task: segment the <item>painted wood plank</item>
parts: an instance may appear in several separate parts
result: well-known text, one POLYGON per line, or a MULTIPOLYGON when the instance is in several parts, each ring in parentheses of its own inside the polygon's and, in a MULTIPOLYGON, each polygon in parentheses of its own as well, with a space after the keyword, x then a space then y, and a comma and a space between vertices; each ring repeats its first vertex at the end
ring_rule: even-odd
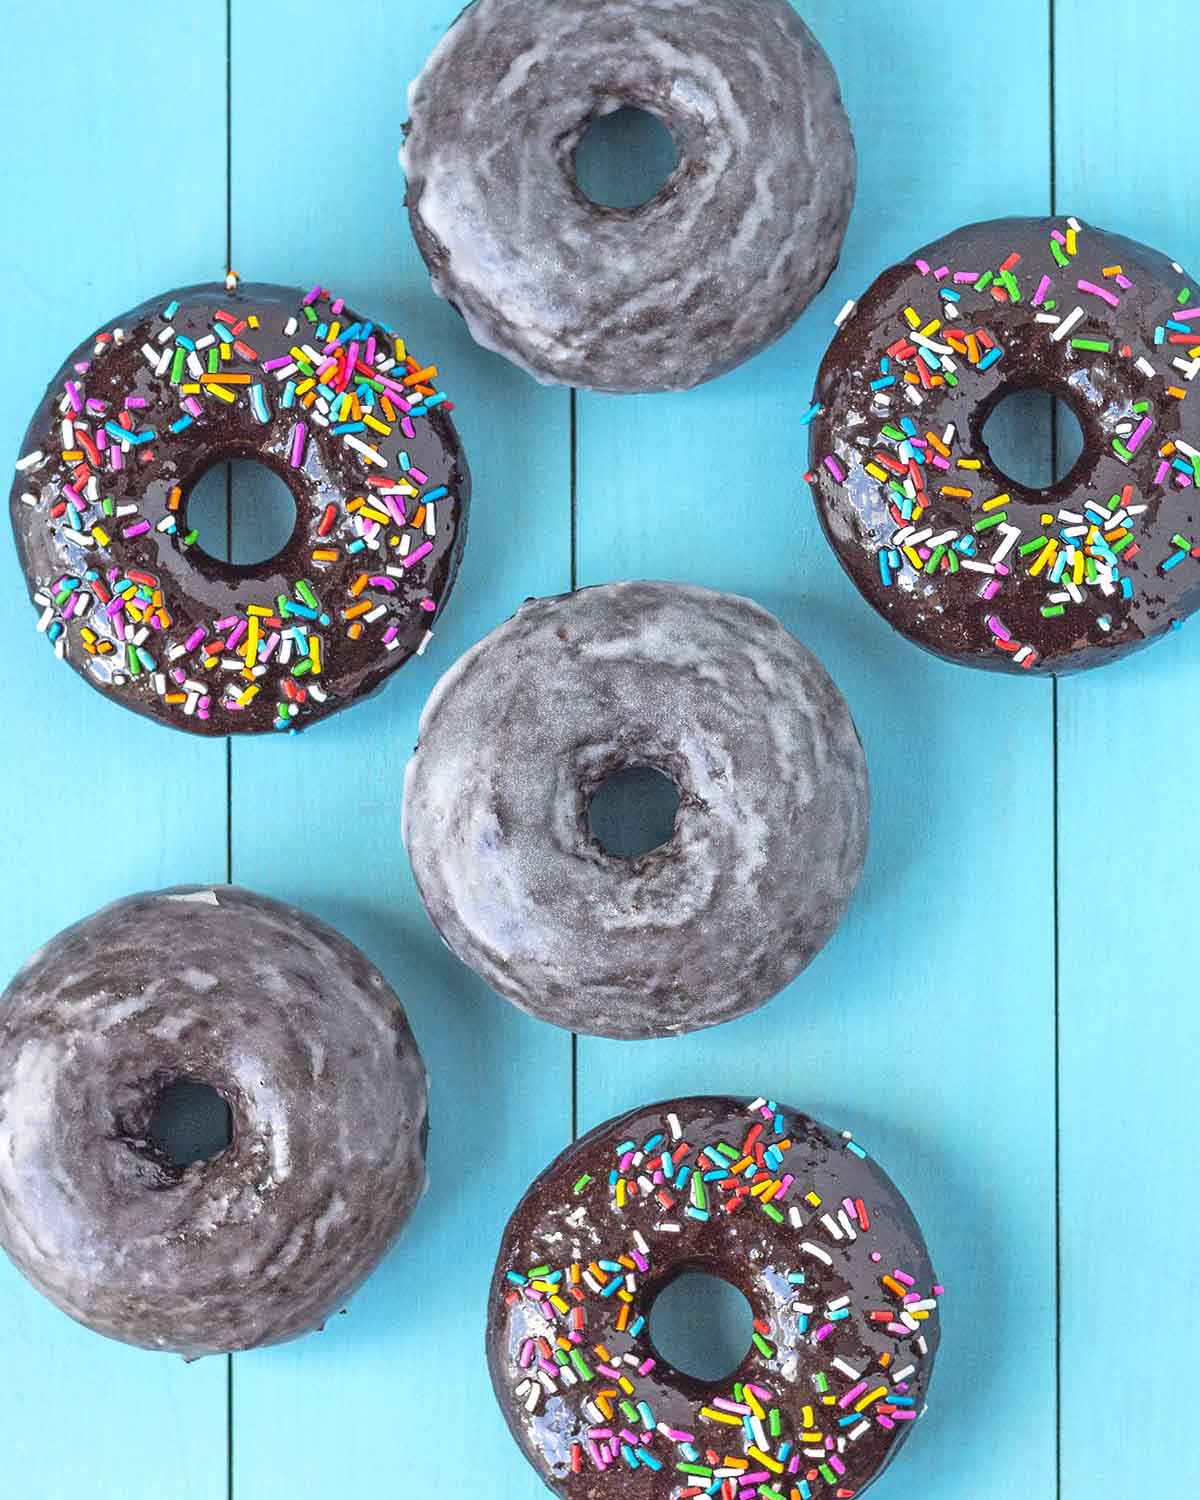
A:
MULTIPOLYGON (((537 1485, 506 1431, 491 1393, 482 1347, 486 1292, 499 1235, 517 1194, 570 1134, 570 1038, 521 1015, 494 995, 443 948, 419 905, 399 836, 401 783, 423 702, 441 672, 531 593, 556 592, 570 586, 569 397, 540 388, 473 344, 453 311, 433 297, 402 212, 402 178, 396 159, 407 84, 459 9, 457 0, 433 0, 410 15, 378 0, 339 13, 330 77, 345 59, 374 63, 376 84, 350 130, 320 125, 320 108, 291 146, 282 131, 278 100, 295 95, 296 55, 279 38, 308 35, 315 50, 328 29, 327 7, 274 1, 235 9, 233 44, 233 259, 246 277, 335 285, 353 306, 401 326, 415 350, 435 353, 472 466, 475 486, 470 538, 461 578, 427 655, 407 666, 380 695, 296 739, 235 744, 233 756, 233 865, 236 880, 297 902, 335 924, 380 964, 405 1003, 431 1074, 430 1190, 397 1250, 325 1333, 282 1348, 234 1358, 234 1493, 262 1500, 292 1500, 299 1479, 314 1493, 385 1494, 409 1490, 418 1458, 398 1413, 437 1411, 436 1428, 453 1452, 439 1482, 449 1495, 466 1494, 486 1469, 489 1495, 530 1495, 537 1485), (469 1434, 471 1463, 457 1464, 459 1434, 469 1434)), ((234 495, 235 531, 252 526, 252 496, 234 495)))
MULTIPOLYGON (((1194 1247, 1200 1227, 1188 1130, 1193 1111, 1200 1028, 1190 950, 1195 930, 1195 850, 1200 837, 1200 817, 1192 794, 1200 669, 1200 634, 1195 623, 1145 653, 1059 685, 1059 756, 1062 1300, 1062 1500, 1102 1495, 1195 1494, 1200 1488, 1200 1463, 1186 1433, 1163 1423, 1163 1394, 1186 1388, 1200 1334, 1194 1247), (1144 1336, 1136 1366, 1118 1363, 1098 1324, 1135 1308, 1154 1333, 1144 1336), (1108 1391, 1119 1419, 1109 1423, 1098 1415, 1097 1392, 1108 1391), (1134 792, 1127 807, 1116 785, 1134 792)), ((1196 23, 1188 0, 1162 0, 1152 8, 1095 7, 1084 0, 1057 0, 1057 207, 1166 251, 1200 276, 1200 209, 1192 183, 1192 144, 1162 70, 1163 49, 1196 23)))
MULTIPOLYGON (((6 83, 0 101, 0 175, 8 230, 5 273, 9 314, 8 398, 0 412, 0 449, 12 461, 27 421, 62 356, 91 330, 162 289, 200 279, 220 265, 224 242, 223 15, 161 8, 151 0, 129 0, 120 13, 75 6, 13 6, 5 12, 6 83), (209 111, 215 126, 183 135, 163 127, 183 99, 209 111), (159 75, 141 66, 152 52, 159 75)), ((225 869, 223 746, 167 731, 103 701, 52 657, 34 622, 11 542, 5 539, 0 618, 9 691, 0 724, 0 760, 6 776, 4 901, 0 904, 0 985, 34 947, 68 923, 131 891, 187 880, 220 880, 225 869)), ((225 1368, 219 1359, 192 1365, 102 1340, 54 1310, 0 1257, 0 1447, 7 1490, 42 1500, 110 1499, 167 1488, 183 1500, 216 1500, 225 1493, 225 1368)))
MULTIPOLYGON (((751 594, 822 656, 846 694, 863 735, 874 778, 873 846, 863 886, 844 927, 809 971, 766 1010, 708 1034, 646 1045, 579 1042, 579 1129, 652 1097, 715 1090, 768 1092, 857 1132, 911 1196, 949 1290, 931 1408, 902 1457, 871 1495, 939 1500, 1005 1491, 1015 1458, 996 1433, 1019 1432, 1021 1491, 1038 1500, 1054 1495, 1053 873, 1051 685, 950 668, 899 639, 855 595, 819 531, 805 485, 806 441, 799 424, 837 309, 890 263, 959 223, 1003 213, 1044 213, 1049 196, 1048 35, 1045 0, 997 8, 815 0, 801 8, 839 69, 861 156, 860 194, 840 269, 798 328, 753 364, 691 395, 623 401, 579 398, 579 582, 630 576, 678 578, 751 594), (1020 1284, 1019 1329, 997 1321, 1020 1284), (612 454, 620 453, 622 483, 612 484, 612 454)), ((1049 451, 1046 428, 1029 438, 1049 451)))

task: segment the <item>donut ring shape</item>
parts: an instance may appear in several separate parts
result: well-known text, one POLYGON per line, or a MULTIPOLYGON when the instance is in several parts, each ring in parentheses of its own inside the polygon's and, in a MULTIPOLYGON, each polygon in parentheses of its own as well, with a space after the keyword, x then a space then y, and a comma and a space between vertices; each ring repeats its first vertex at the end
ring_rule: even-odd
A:
POLYGON ((938 1286, 920 1230, 897 1188, 855 1141, 773 1101, 708 1097, 669 1101, 610 1120, 565 1150, 525 1194, 503 1234, 490 1294, 487 1346, 493 1385, 505 1419, 528 1460, 554 1492, 571 1500, 688 1500, 730 1492, 749 1500, 827 1500, 861 1494, 892 1459, 923 1409, 938 1343, 938 1286), (653 1301, 676 1277, 688 1270, 705 1270, 740 1289, 754 1318, 753 1346, 725 1382, 700 1381, 672 1367, 656 1350, 649 1329, 653 1301))
POLYGON ((432 920, 451 949, 502 995, 541 1019, 581 1032, 625 1039, 676 1034, 716 1024, 760 1006, 806 966, 835 929, 855 889, 865 856, 869 800, 863 751, 846 703, 815 657, 751 600, 666 583, 622 583, 529 603, 454 665, 435 689, 422 716, 419 745, 405 775, 404 836, 420 894, 432 920), (588 807, 595 792, 614 772, 650 766, 674 781, 681 800, 668 842, 634 859, 609 854, 590 833, 588 807))
POLYGON ((1138 243, 1070 219, 1010 219, 962 228, 881 275, 856 307, 850 306, 821 367, 811 412, 810 481, 823 527, 843 566, 864 597, 902 634, 948 660, 1003 671, 1064 673, 1102 665, 1158 638, 1200 607, 1200 398, 1191 393, 1200 358, 1200 292, 1178 264, 1138 243), (1015 484, 995 464, 982 433, 993 408, 1009 393, 1032 385, 1059 397, 1079 417, 1084 452, 1067 476, 1043 490, 1015 484))
POLYGON ((183 887, 126 898, 67 929, 26 963, 0 1001, 0 1243, 21 1272, 63 1311, 97 1332, 136 1345, 195 1356, 279 1342, 318 1327, 342 1306, 394 1242, 425 1188, 426 1080, 421 1057, 395 993, 359 951, 327 926, 292 908, 233 887, 183 887), (218 1156, 178 1167, 149 1137, 156 1109, 167 1089, 182 1078, 206 1084, 222 1095, 232 1114, 231 1142, 218 1156))
POLYGON ((435 387, 436 367, 420 364, 386 325, 364 320, 318 286, 306 294, 274 285, 212 285, 184 288, 139 306, 74 350, 55 377, 31 422, 17 465, 10 506, 17 547, 42 630, 60 656, 106 697, 175 728, 208 735, 299 729, 376 690, 394 670, 423 649, 455 577, 463 546, 471 482, 445 398, 435 387), (296 525, 282 552, 259 563, 238 566, 204 553, 187 521, 188 497, 204 470, 234 458, 253 459, 281 477, 296 503, 296 525))
POLYGON ((612 0, 582 7, 573 0, 475 0, 449 31, 412 87, 403 155, 411 226, 437 291, 462 313, 474 338, 545 382, 617 392, 687 389, 737 366, 783 334, 827 281, 837 261, 854 197, 857 160, 836 77, 820 45, 785 0, 612 0), (588 201, 575 180, 575 152, 592 121, 627 105, 656 115, 673 135, 680 164, 655 198, 631 211, 588 201))

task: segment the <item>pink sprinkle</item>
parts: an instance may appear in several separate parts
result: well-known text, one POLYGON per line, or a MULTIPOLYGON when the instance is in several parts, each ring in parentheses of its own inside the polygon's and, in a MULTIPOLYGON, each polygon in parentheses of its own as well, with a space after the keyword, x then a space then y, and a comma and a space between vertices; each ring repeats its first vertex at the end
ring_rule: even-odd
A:
POLYGON ((995 636, 1004 641, 1011 641, 1012 637, 1010 632, 996 616, 992 615, 987 618, 985 623, 995 636))
POLYGON ((841 1459, 836 1456, 831 1454, 829 1460, 830 1465, 838 1475, 844 1475, 846 1471, 845 1466, 841 1459))
POLYGON ((914 1287, 916 1283, 913 1277, 899 1269, 895 1269, 893 1273, 896 1280, 909 1287, 914 1287))
POLYGON ((915 266, 923 277, 928 276, 931 272, 931 268, 928 262, 922 258, 918 258, 915 262, 915 266))
POLYGON ((389 577, 382 575, 377 575, 369 578, 370 587, 383 589, 390 592, 395 591, 397 586, 395 580, 389 577))
POLYGON ((304 421, 300 420, 294 426, 291 440, 290 459, 290 466, 299 469, 302 464, 307 431, 304 421))
POLYGON ((935 1284, 932 1289, 933 1295, 937 1297, 942 1297, 945 1293, 945 1289, 943 1285, 939 1284, 935 1284))
POLYGON ((1066 237, 1061 231, 1056 228, 1052 232, 1052 238, 1061 246, 1065 246, 1067 242, 1066 237))
POLYGON ((695 1434, 677 1429, 667 1428, 665 1434, 670 1440, 678 1443, 687 1442, 694 1442, 695 1434))
POLYGON ((934 271, 935 280, 939 282, 944 279, 949 275, 949 266, 943 265, 934 271))
POLYGON ((1079 290, 1099 297, 1109 305, 1115 308, 1120 307, 1120 298, 1113 293, 1104 288, 1084 279, 1080 279, 1077 284, 1079 290))
POLYGON ((122 536, 127 539, 131 539, 137 536, 142 535, 151 530, 150 523, 144 519, 123 529, 122 536))
POLYGON ((838 1404, 841 1408, 846 1409, 867 1389, 868 1382, 864 1381, 860 1381, 843 1395, 838 1404))
POLYGON ((1126 276, 1122 273, 1118 273, 1115 279, 1117 283, 1122 289, 1127 291, 1133 289, 1134 283, 1126 276))
POLYGON ((412 440, 415 438, 415 429, 410 417, 406 415, 402 418, 401 425, 401 430, 403 434, 407 439, 412 440))
POLYGON ((834 1325, 827 1322, 814 1336, 816 1342, 822 1342, 834 1329, 834 1325))
POLYGON ((341 314, 344 309, 344 300, 339 296, 331 305, 331 313, 336 316, 341 314))
POLYGON ((844 483, 846 476, 844 471, 835 456, 829 454, 824 461, 824 465, 838 483, 844 483))
POLYGON ((428 483, 428 475, 422 470, 411 465, 409 472, 411 476, 417 484, 422 485, 428 483))
POLYGON ((956 272, 953 279, 956 284, 960 284, 973 283, 979 280, 982 273, 974 272, 956 272))
POLYGON ((1160 462, 1156 473, 1154 483, 1159 486, 1164 482, 1170 470, 1170 464, 1165 460, 1160 462))
POLYGON ((887 1415, 881 1414, 876 1417, 877 1424, 889 1431, 894 1429, 894 1424, 887 1415))
POLYGON ((73 367, 76 373, 83 375, 87 373, 90 368, 90 362, 86 361, 76 362, 73 367))
POLYGON ((62 618, 69 621, 75 614, 80 596, 80 592, 76 589, 70 595, 62 611, 62 618))
POLYGON ((126 396, 124 404, 127 409, 138 409, 145 408, 148 404, 145 398, 134 396, 126 396))
POLYGON ((433 550, 434 543, 427 541, 406 557, 401 560, 403 566, 407 569, 412 568, 419 561, 433 550))
POLYGON ((638 1368, 639 1375, 643 1377, 650 1373, 655 1368, 656 1362, 653 1358, 647 1358, 638 1368))
POLYGON ((1176 321, 1191 321, 1200 318, 1200 306, 1194 308, 1175 310, 1172 313, 1172 318, 1176 321))
POLYGON ((986 601, 990 601, 1000 591, 1002 586, 999 580, 995 578, 992 578, 987 580, 981 592, 981 597, 986 601))
POLYGON ((942 470, 948 471, 951 466, 948 460, 939 455, 935 454, 931 460, 932 464, 942 470))
POLYGON ((239 619, 233 628, 226 637, 225 646, 225 650, 232 650, 246 632, 247 628, 247 623, 243 620, 239 619))
POLYGON ((519 1357, 519 1363, 521 1368, 527 1368, 532 1361, 534 1356, 535 1348, 534 1342, 531 1338, 524 1340, 519 1357))
POLYGON ((881 1253, 874 1250, 871 1254, 870 1258, 872 1262, 877 1264, 881 1262, 882 1258, 881 1253))
POLYGON ((190 395, 184 399, 182 404, 187 412, 194 417, 200 417, 203 413, 203 409, 197 398, 190 395))
POLYGON ((302 306, 309 306, 319 298, 322 290, 319 284, 313 286, 303 300, 302 306))
POLYGON ((894 1421, 908 1421, 915 1420, 917 1415, 916 1411, 905 1409, 897 1409, 889 1414, 894 1421))
POLYGON ((391 494, 384 496, 385 503, 389 511, 398 524, 402 526, 407 524, 407 516, 400 497, 391 494))
POLYGON ((293 359, 290 355, 286 355, 264 362, 262 368, 266 371, 270 372, 293 363, 293 359))
POLYGON ((73 411, 79 413, 82 409, 82 400, 77 383, 71 380, 65 381, 65 389, 69 403, 73 411))
POLYGON ((111 467, 115 471, 120 471, 123 467, 123 457, 122 448, 115 444, 108 448, 108 454, 111 467))
POLYGON ((1036 292, 1032 300, 1032 304, 1035 308, 1041 306, 1044 301, 1047 294, 1052 286, 1052 278, 1048 275, 1044 275, 1039 284, 1036 292))
POLYGON ((427 612, 434 612, 437 607, 435 602, 431 599, 423 599, 420 603, 420 608, 427 612))
POLYGON ((1142 420, 1129 439, 1126 445, 1127 449, 1130 453, 1135 453, 1154 426, 1153 419, 1146 415, 1142 420))

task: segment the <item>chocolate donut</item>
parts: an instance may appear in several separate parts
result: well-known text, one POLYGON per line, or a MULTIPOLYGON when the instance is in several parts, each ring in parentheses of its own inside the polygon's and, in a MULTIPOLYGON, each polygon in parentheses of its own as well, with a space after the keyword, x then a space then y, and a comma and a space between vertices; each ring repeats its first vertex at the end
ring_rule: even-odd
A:
POLYGON ((424 648, 441 604, 452 587, 464 541, 470 477, 433 367, 421 364, 386 324, 365 321, 317 286, 307 294, 272 285, 234 285, 201 285, 169 293, 131 311, 69 355, 32 419, 19 459, 10 507, 18 550, 43 633, 83 678, 113 700, 173 727, 212 735, 300 728, 376 690, 393 670, 424 648), (259 563, 239 566, 204 553, 187 521, 188 495, 205 469, 230 458, 254 459, 279 475, 296 501, 296 525, 282 552, 259 563))
POLYGON ((1067 219, 1009 219, 962 228, 881 275, 858 305, 843 309, 840 331, 821 366, 811 411, 810 479, 824 529, 848 574, 867 600, 904 635, 950 661, 999 670, 1064 673, 1103 664, 1160 637, 1200 606, 1200 403, 1187 400, 1200 363, 1200 306, 1195 285, 1178 264, 1134 241, 1067 219), (1006 394, 1031 386, 1058 396, 1078 417, 1083 433, 1083 455, 1063 479, 1041 490, 1016 484, 997 467, 983 437, 987 418, 1006 394))
POLYGON ((489 1367, 501 1410, 526 1457, 553 1491, 572 1500, 735 1500, 821 1500, 860 1495, 891 1460, 922 1411, 938 1344, 937 1305, 940 1295, 920 1230, 899 1191, 856 1142, 772 1101, 719 1098, 674 1100, 611 1120, 565 1150, 523 1197, 504 1233, 492 1283, 487 1336, 489 1367), (725 1381, 702 1381, 672 1367, 655 1349, 648 1323, 655 1298, 682 1272, 698 1269, 724 1279, 743 1292, 754 1316, 752 1348, 725 1381))
POLYGON ((195 1356, 280 1342, 318 1327, 344 1304, 393 1243, 423 1192, 426 1127, 425 1070, 401 1006, 380 973, 346 939, 299 911, 233 887, 184 887, 126 898, 69 928, 29 960, 0 1000, 0 1244, 27 1278, 62 1310, 99 1333, 140 1346, 195 1356), (223 1097, 231 1114, 231 1143, 210 1159, 181 1167, 155 1143, 151 1128, 164 1093, 181 1079, 205 1084, 223 1097))
POLYGON ((527 603, 447 672, 427 703, 405 785, 404 834, 420 894, 432 920, 451 949, 502 995, 541 1019, 581 1032, 627 1039, 677 1034, 716 1024, 759 1007, 806 966, 837 926, 860 876, 867 839, 868 793, 864 755, 845 701, 818 661, 771 616, 746 599, 671 583, 614 584, 527 603), (590 799, 611 776, 632 767, 650 767, 673 780, 680 799, 672 833, 662 846, 632 859, 607 852, 589 830, 590 799))
POLYGON ((615 392, 687 389, 739 365, 784 333, 826 282, 838 258, 853 200, 856 172, 853 143, 834 71, 817 41, 785 0, 693 0, 686 5, 655 0, 612 0, 590 5, 564 0, 475 0, 449 31, 412 87, 403 154, 410 224, 437 291, 462 313, 474 338, 543 381, 615 392), (630 211, 588 201, 575 179, 575 153, 591 122, 625 105, 651 113, 669 128, 679 155, 678 167, 655 198, 630 211))

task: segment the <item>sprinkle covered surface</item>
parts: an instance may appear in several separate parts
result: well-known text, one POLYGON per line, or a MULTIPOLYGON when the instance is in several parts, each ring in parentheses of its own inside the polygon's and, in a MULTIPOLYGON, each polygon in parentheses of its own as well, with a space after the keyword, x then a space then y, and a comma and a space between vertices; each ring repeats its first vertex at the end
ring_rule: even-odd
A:
POLYGON ((531 1189, 508 1225, 495 1272, 489 1320, 489 1359, 498 1399, 526 1454, 551 1486, 567 1496, 624 1495, 630 1487, 668 1500, 810 1500, 859 1495, 887 1462, 921 1411, 937 1343, 938 1287, 918 1227, 893 1185, 849 1134, 839 1135, 772 1101, 701 1098, 675 1101, 610 1121, 566 1152, 531 1189), (660 1359, 649 1336, 650 1309, 659 1289, 692 1264, 723 1275, 746 1295, 754 1318, 750 1349, 726 1381, 707 1384, 683 1379, 660 1359))
POLYGON ((862 300, 844 313, 818 379, 815 413, 803 415, 810 434, 810 475, 825 532, 860 590, 892 624, 941 655, 1003 670, 1061 672, 1098 664, 1179 624, 1200 600, 1200 532, 1196 491, 1200 480, 1200 406, 1188 400, 1200 363, 1200 306, 1195 284, 1178 264, 1131 241, 1068 219, 1002 220, 963 229, 881 276, 862 300), (994 463, 981 434, 988 415, 1009 390, 1038 385, 1073 407, 1084 431, 1084 453, 1069 475, 1045 491, 1015 485, 994 463))
POLYGON ((395 666, 424 650, 461 556, 469 478, 434 365, 417 358, 387 324, 362 319, 319 284, 306 294, 272 286, 239 286, 232 275, 226 283, 177 291, 135 310, 76 350, 46 393, 16 464, 11 511, 40 634, 95 686, 144 713, 201 734, 298 729, 379 685, 395 666), (187 518, 188 494, 205 469, 232 456, 256 458, 283 478, 297 503, 296 527, 278 556, 238 567, 206 554, 187 518))

